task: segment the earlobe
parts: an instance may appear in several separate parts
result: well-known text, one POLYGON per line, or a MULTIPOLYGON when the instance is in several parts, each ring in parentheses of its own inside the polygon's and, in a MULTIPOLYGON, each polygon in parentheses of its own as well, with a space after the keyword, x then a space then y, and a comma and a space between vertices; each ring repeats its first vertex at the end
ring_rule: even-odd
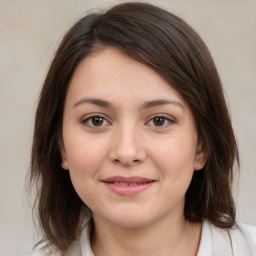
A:
POLYGON ((62 160, 61 165, 61 166, 64 170, 68 170, 69 169, 67 160, 62 160))
POLYGON ((195 154, 194 170, 196 171, 201 170, 204 166, 208 158, 208 154, 205 148, 205 147, 202 146, 202 143, 199 143, 197 147, 196 156, 195 154))
POLYGON ((59 148, 61 157, 61 167, 65 170, 69 170, 69 167, 66 153, 63 143, 64 142, 60 142, 59 144, 59 148))

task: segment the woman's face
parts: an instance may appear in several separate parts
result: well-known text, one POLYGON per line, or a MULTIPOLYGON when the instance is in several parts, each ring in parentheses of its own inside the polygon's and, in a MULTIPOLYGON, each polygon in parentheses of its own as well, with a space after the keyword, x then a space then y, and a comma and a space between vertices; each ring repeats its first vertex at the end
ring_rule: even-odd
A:
POLYGON ((151 224, 166 218, 172 219, 183 218, 184 200, 186 191, 190 183, 194 171, 203 168, 205 157, 198 140, 197 132, 192 114, 188 106, 179 93, 174 89, 158 74, 148 67, 132 59, 114 48, 107 47, 93 53, 87 57, 78 65, 71 80, 64 107, 63 128, 63 147, 61 145, 62 167, 69 171, 74 188, 82 200, 92 211, 94 219, 97 223, 103 222, 124 227, 139 227, 151 224))

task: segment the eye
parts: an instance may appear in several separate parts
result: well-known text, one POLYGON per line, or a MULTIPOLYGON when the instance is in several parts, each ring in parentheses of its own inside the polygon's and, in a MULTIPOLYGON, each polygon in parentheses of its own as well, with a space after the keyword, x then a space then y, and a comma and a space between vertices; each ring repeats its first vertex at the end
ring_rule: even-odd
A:
POLYGON ((169 125, 173 123, 174 123, 174 121, 168 117, 164 115, 157 115, 155 116, 147 122, 148 125, 153 126, 160 127, 164 127, 169 125))
POLYGON ((94 128, 97 127, 107 126, 111 124, 106 120, 107 119, 99 115, 91 115, 93 116, 86 117, 86 118, 82 120, 82 124, 86 125, 86 126, 94 128))

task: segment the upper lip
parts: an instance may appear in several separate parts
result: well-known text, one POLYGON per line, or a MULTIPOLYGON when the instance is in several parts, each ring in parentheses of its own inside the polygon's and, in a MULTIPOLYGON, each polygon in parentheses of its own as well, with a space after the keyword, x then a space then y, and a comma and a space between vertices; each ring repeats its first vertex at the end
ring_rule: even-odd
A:
POLYGON ((112 176, 114 177, 110 177, 102 180, 103 182, 112 183, 118 182, 121 183, 139 183, 139 184, 152 182, 155 181, 155 180, 142 177, 136 176, 127 177, 119 176, 112 176))

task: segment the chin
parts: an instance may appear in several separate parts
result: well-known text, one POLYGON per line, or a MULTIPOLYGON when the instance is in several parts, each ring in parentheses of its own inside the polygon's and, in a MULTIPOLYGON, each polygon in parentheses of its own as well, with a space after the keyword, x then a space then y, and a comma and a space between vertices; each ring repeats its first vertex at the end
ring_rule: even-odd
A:
POLYGON ((130 210, 123 211, 113 215, 113 211, 110 217, 109 215, 109 221, 113 224, 119 227, 130 229, 138 228, 143 227, 149 224, 152 220, 152 214, 151 216, 147 216, 147 215, 145 212, 141 211, 134 211, 130 209, 130 210))
POLYGON ((144 227, 150 223, 150 221, 143 220, 139 220, 132 219, 128 220, 117 220, 113 222, 113 224, 121 228, 130 229, 135 229, 144 227))

